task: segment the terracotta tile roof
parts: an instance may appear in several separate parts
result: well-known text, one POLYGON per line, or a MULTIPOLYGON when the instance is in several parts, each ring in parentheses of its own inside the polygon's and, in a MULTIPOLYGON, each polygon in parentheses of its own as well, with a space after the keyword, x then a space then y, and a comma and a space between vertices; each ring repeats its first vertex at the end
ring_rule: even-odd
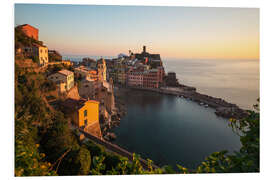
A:
POLYGON ((37 30, 39 29, 28 24, 24 24, 22 25, 17 26, 20 27, 28 27, 26 26, 36 29, 37 30))

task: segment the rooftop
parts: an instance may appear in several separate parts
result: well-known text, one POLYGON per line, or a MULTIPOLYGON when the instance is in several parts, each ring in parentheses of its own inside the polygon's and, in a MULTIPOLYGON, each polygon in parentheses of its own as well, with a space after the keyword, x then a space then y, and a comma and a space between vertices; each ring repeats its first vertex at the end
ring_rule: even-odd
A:
POLYGON ((38 28, 36 28, 28 24, 24 24, 22 25, 17 26, 19 27, 23 27, 28 26, 38 30, 38 28))
POLYGON ((86 102, 95 103, 95 104, 99 104, 99 102, 94 100, 78 99, 80 100, 69 98, 65 100, 62 104, 66 109, 67 111, 72 110, 74 111, 75 109, 75 111, 78 110, 84 106, 86 102))
POLYGON ((77 110, 84 106, 84 104, 86 100, 82 99, 78 100, 69 98, 65 100, 62 104, 63 106, 69 110, 77 110))
POLYGON ((71 71, 69 71, 65 69, 64 69, 60 71, 57 72, 66 76, 73 74, 73 72, 71 71))

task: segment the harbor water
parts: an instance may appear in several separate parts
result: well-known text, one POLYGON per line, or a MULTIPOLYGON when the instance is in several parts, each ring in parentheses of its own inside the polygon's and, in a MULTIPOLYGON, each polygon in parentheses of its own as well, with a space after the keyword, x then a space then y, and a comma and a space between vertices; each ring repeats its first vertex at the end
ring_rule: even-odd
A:
POLYGON ((186 99, 175 96, 157 94, 159 93, 141 91, 134 90, 123 93, 123 97, 127 108, 127 115, 121 119, 120 126, 113 129, 117 137, 114 143, 130 151, 139 154, 144 158, 148 158, 154 161, 158 166, 170 165, 175 168, 177 163, 189 168, 194 168, 209 155, 214 152, 224 150, 228 150, 232 152, 239 149, 241 145, 239 136, 234 133, 228 125, 228 120, 215 115, 214 109, 205 107, 186 99))

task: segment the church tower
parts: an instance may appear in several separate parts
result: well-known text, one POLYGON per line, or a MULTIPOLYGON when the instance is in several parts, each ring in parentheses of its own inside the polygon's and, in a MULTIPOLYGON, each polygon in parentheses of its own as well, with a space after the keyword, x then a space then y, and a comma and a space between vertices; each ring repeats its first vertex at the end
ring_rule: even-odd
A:
POLYGON ((98 61, 98 76, 100 81, 107 81, 107 72, 106 63, 104 58, 103 58, 99 60, 98 61))

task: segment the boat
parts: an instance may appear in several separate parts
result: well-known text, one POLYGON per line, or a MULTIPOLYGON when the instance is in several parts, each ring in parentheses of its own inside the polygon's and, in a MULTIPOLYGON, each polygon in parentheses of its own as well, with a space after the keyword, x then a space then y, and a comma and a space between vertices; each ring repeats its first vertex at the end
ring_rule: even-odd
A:
POLYGON ((208 106, 208 104, 203 105, 207 108, 208 106))

